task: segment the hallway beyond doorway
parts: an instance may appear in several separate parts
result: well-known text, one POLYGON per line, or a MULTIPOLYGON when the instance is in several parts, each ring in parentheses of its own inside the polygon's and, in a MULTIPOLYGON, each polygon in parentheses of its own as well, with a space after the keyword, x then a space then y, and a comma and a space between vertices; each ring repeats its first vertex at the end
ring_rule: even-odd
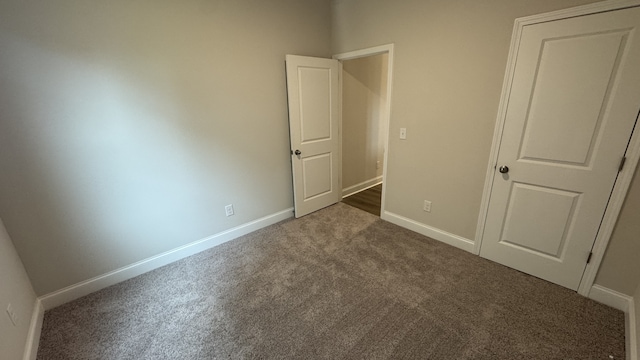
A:
POLYGON ((363 191, 356 193, 345 198, 341 201, 346 204, 380 217, 382 187, 382 183, 377 185, 363 191))

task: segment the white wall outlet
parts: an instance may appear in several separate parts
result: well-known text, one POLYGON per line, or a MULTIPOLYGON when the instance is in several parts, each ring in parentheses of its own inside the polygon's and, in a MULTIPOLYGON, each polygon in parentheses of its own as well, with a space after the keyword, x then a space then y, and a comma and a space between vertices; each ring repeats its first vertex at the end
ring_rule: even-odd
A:
POLYGON ((10 319, 14 326, 17 326, 18 321, 18 317, 13 308, 11 303, 9 303, 7 307, 6 311, 10 319))
POLYGON ((431 212, 431 201, 424 200, 423 206, 423 210, 426 212, 431 212))
POLYGON ((234 212, 233 205, 231 204, 225 206, 225 212, 227 217, 230 216, 234 215, 234 212))
POLYGON ((406 128, 400 128, 400 139, 405 140, 407 136, 407 132, 406 128))

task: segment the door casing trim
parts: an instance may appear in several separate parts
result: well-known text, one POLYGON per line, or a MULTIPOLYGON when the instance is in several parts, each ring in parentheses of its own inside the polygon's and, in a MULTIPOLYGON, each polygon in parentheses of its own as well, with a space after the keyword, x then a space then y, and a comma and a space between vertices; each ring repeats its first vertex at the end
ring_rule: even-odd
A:
MULTIPOLYGON (((605 12, 640 6, 640 0, 610 0, 552 12, 520 18, 515 20, 498 112, 485 180, 475 239, 474 253, 479 255, 484 233, 495 169, 506 116, 506 108, 513 81, 516 58, 523 28, 528 25, 605 12)), ((585 269, 577 293, 587 297, 593 285, 602 260, 640 158, 640 133, 637 122, 626 151, 627 162, 625 167, 618 175, 608 204, 604 214, 601 227, 594 242, 591 260, 585 269)))

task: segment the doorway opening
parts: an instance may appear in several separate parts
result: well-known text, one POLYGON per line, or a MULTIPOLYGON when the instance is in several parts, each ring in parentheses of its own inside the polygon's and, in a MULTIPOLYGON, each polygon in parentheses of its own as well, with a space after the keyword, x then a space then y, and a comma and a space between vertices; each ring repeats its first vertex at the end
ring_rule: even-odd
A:
POLYGON ((341 74, 342 152, 342 202, 375 215, 380 216, 384 208, 384 190, 389 129, 392 51, 393 45, 382 46, 335 55, 334 59, 341 61, 342 67, 341 74))

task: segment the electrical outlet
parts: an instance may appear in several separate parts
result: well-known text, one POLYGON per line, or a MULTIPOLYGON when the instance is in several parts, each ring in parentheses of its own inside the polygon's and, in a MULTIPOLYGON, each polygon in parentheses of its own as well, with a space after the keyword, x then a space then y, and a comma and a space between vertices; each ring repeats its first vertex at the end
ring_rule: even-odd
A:
POLYGON ((18 317, 13 308, 11 303, 9 303, 7 307, 6 311, 14 326, 17 326, 18 321, 18 317))
POLYGON ((231 204, 225 206, 225 212, 227 217, 230 216, 234 215, 234 212, 233 205, 231 204))
POLYGON ((423 206, 423 210, 426 212, 431 212, 431 201, 424 200, 423 206))
POLYGON ((405 128, 400 128, 400 139, 405 140, 407 137, 407 129, 405 128))

